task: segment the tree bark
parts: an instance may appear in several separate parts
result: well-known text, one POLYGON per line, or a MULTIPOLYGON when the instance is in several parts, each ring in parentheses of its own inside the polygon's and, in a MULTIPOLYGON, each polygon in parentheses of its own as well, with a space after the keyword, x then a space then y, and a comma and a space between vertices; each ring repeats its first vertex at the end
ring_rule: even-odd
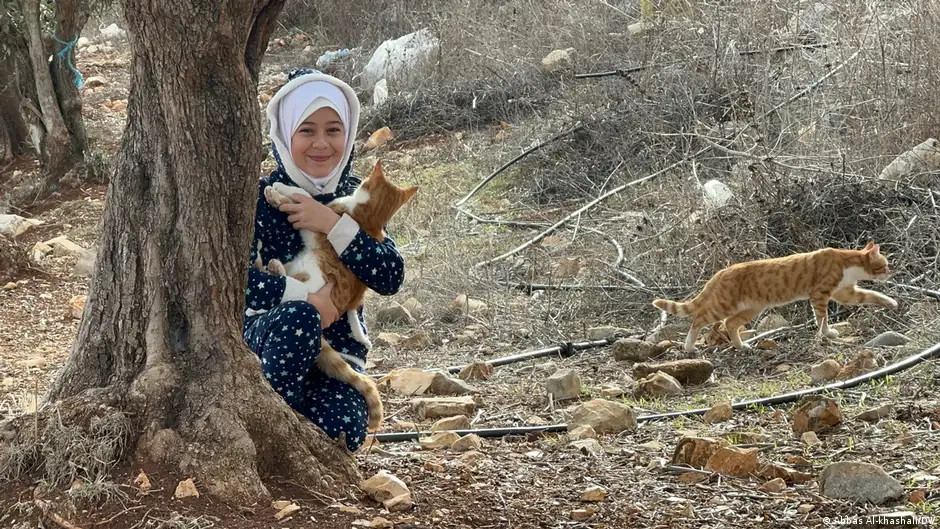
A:
MULTIPOLYGON (((83 161, 87 148, 87 140, 82 113, 82 102, 79 88, 74 84, 75 74, 68 66, 65 57, 61 58, 56 54, 63 45, 53 40, 53 53, 57 58, 53 61, 52 76, 53 84, 58 105, 70 138, 70 160, 75 161, 83 161)), ((87 0, 59 0, 55 2, 56 14, 56 24, 54 34, 60 41, 68 43, 79 36, 89 17, 90 7, 87 0)), ((74 46, 68 51, 68 58, 75 66, 74 46)))
POLYGON ((41 149, 41 163, 47 181, 54 183, 72 166, 75 160, 72 155, 72 146, 68 130, 59 108, 43 41, 40 20, 40 0, 20 0, 23 17, 27 28, 27 40, 29 47, 29 54, 35 82, 37 98, 42 116, 42 123, 45 129, 41 149))
POLYGON ((20 89, 20 80, 25 74, 31 77, 31 71, 28 67, 28 47, 25 41, 14 34, 9 20, 5 14, 0 14, 0 141, 3 145, 0 151, 0 157, 6 161, 13 157, 21 157, 27 154, 30 149, 28 142, 29 138, 28 126, 22 115, 24 108, 24 95, 20 89))
POLYGON ((193 476, 206 492, 228 501, 245 504, 268 498, 267 477, 286 476, 295 483, 328 494, 338 494, 360 477, 351 456, 288 406, 263 379, 258 358, 243 343, 241 330, 249 248, 259 168, 262 160, 260 110, 256 100, 259 64, 283 0, 168 0, 161 2, 123 0, 132 54, 131 76, 126 128, 113 166, 96 263, 78 335, 67 362, 51 386, 42 410, 88 408, 90 414, 103 403, 124 409, 135 425, 129 449, 135 462, 176 466, 182 475, 193 476))

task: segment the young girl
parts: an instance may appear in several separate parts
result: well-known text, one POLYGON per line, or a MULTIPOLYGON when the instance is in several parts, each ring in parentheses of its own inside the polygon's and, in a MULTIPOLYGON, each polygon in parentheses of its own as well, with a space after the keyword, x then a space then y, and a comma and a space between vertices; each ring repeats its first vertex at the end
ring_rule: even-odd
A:
POLYGON ((356 320, 339 316, 330 299, 331 283, 312 294, 295 278, 272 275, 252 267, 259 254, 263 263, 276 258, 286 265, 303 247, 299 228, 325 233, 340 259, 372 290, 382 295, 396 294, 404 279, 404 263, 391 236, 380 242, 365 233, 350 216, 337 214, 324 205, 337 197, 351 195, 361 181, 350 174, 360 107, 356 94, 347 84, 334 77, 309 69, 291 70, 288 83, 273 96, 267 107, 273 153, 278 167, 268 176, 260 179, 246 295, 247 308, 243 334, 248 346, 261 357, 264 376, 285 401, 335 440, 344 433, 347 448, 354 452, 366 440, 367 410, 365 400, 355 388, 328 377, 314 366, 322 337, 358 371, 364 373, 367 348, 353 338, 351 325, 359 325, 367 332, 361 306, 356 320), (264 188, 278 182, 303 188, 314 197, 275 207, 268 204, 264 197, 264 188))

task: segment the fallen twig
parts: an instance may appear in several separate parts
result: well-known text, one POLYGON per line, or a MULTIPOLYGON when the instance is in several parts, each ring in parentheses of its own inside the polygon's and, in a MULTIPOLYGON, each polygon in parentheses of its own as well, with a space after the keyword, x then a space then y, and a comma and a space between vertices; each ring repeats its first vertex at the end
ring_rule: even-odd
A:
POLYGON ((81 528, 71 523, 63 518, 52 510, 51 502, 37 499, 35 502, 36 506, 40 509, 44 516, 50 519, 54 523, 63 529, 81 529, 81 528))
POLYGON ((465 196, 454 204, 455 207, 459 207, 467 201, 477 193, 494 178, 509 167, 526 156, 546 145, 582 129, 586 125, 582 124, 557 134, 551 138, 532 147, 523 152, 500 167, 490 174, 465 196))

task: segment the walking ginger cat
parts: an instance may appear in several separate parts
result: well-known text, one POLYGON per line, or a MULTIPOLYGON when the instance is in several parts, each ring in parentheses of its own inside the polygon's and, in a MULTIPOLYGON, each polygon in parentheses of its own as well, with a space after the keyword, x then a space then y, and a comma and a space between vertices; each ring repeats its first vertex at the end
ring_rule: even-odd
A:
POLYGON ((843 304, 871 304, 893 309, 899 306, 895 300, 881 293, 856 287, 858 280, 885 280, 889 273, 887 259, 880 252, 879 244, 870 241, 862 250, 828 248, 776 258, 737 263, 717 272, 694 299, 682 303, 663 299, 655 299, 652 305, 669 314, 694 317, 685 344, 685 352, 692 352, 701 329, 706 326, 723 320, 732 344, 739 350, 751 349, 740 338, 740 329, 766 308, 784 305, 807 298, 813 306, 820 337, 838 337, 838 332, 828 326, 828 303, 830 299, 843 304))
MULTIPOLYGON (((334 283, 330 298, 340 314, 346 314, 355 339, 370 349, 371 343, 358 322, 357 308, 362 304, 367 288, 340 260, 325 234, 302 229, 303 249, 286 265, 275 259, 269 261, 266 268, 272 274, 293 277, 306 284, 310 292, 316 292, 328 282, 334 283)), ((348 213, 366 233, 380 241, 385 239, 384 226, 399 209, 418 191, 417 187, 399 188, 386 179, 382 165, 377 162, 369 177, 364 180, 352 195, 335 199, 326 205, 339 214, 348 213)), ((365 397, 368 409, 370 432, 375 432, 381 424, 383 411, 379 390, 371 377, 357 372, 322 338, 321 348, 316 360, 316 366, 330 377, 351 385, 365 397)), ((311 195, 305 190, 280 183, 276 183, 264 190, 265 200, 274 207, 291 201, 292 194, 311 195)), ((254 267, 262 268, 260 256, 254 267)))

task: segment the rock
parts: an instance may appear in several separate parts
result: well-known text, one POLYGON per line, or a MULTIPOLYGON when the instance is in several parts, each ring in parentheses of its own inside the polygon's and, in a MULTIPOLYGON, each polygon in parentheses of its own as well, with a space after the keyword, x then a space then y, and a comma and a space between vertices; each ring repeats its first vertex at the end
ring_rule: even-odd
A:
POLYGON ((560 401, 578 398, 581 392, 581 381, 577 372, 571 369, 562 369, 550 376, 546 381, 546 389, 555 401, 560 401))
POLYGON ((478 451, 468 451, 460 456, 459 459, 460 463, 469 466, 473 466, 486 458, 485 454, 478 451))
POLYGON ((841 411, 835 401, 824 397, 814 396, 804 398, 802 402, 794 412, 792 420, 792 431, 797 435, 801 435, 806 431, 822 432, 842 422, 842 416, 841 411))
POLYGON ((33 247, 30 253, 31 257, 34 262, 41 262, 43 258, 47 255, 52 253, 53 251, 52 247, 42 242, 37 242, 33 247))
POLYGON ((880 174, 880 179, 901 180, 913 177, 913 184, 921 186, 927 186, 936 182, 937 176, 929 174, 940 170, 940 142, 933 137, 928 139, 901 154, 885 167, 880 174))
POLYGON ((362 152, 366 152, 383 146, 393 139, 394 135, 389 127, 385 126, 372 133, 362 148, 362 152))
POLYGON ((87 47, 90 43, 90 40, 86 37, 80 37, 75 45, 80 49, 87 47))
POLYGON ((714 406, 707 412, 705 414, 703 418, 706 422, 711 423, 725 422, 731 419, 733 411, 732 406, 730 402, 723 402, 714 406))
POLYGON ((377 501, 381 503, 390 511, 403 508, 411 505, 411 493, 407 486, 397 477, 385 470, 381 470, 376 474, 360 484, 360 488, 367 494, 377 501))
POLYGON ((73 242, 64 236, 61 236, 44 242, 47 245, 53 248, 53 255, 58 256, 76 256, 80 257, 88 250, 73 242))
POLYGON ((807 473, 799 472, 795 470, 773 462, 764 462, 759 465, 756 475, 768 480, 780 479, 787 483, 803 483, 812 480, 813 476, 807 473))
POLYGON ((604 326, 600 327, 595 327, 587 329, 587 338, 591 341, 611 339, 620 336, 630 334, 630 330, 609 326, 604 326))
POLYGON ((821 443, 821 442, 817 435, 814 431, 806 431, 801 435, 801 439, 806 445, 811 446, 817 445, 821 443))
POLYGON ((379 310, 376 316, 376 321, 381 324, 414 324, 415 320, 408 310, 399 303, 394 303, 379 310))
POLYGON ((704 468, 725 475, 740 477, 745 477, 757 470, 758 466, 758 448, 752 448, 743 449, 737 447, 730 446, 719 448, 707 461, 704 468))
POLYGON ((139 475, 135 478, 134 483, 139 489, 145 493, 149 491, 153 487, 148 477, 142 470, 139 475))
POLYGON ((97 255, 97 247, 93 247, 82 253, 73 269, 72 274, 73 277, 86 278, 90 277, 93 273, 97 255))
POLYGON ((450 448, 460 437, 460 435, 451 431, 444 431, 440 432, 436 432, 429 436, 419 438, 419 445, 424 450, 433 450, 446 448, 450 448))
POLYGON ((651 30, 655 27, 653 23, 649 22, 638 22, 627 25, 627 29, 629 35, 634 36, 638 36, 646 33, 651 30))
POLYGON ((478 393, 481 392, 476 388, 463 380, 454 378, 447 376, 440 372, 438 372, 432 377, 428 392, 435 395, 464 395, 478 393))
POLYGON ((84 81, 84 87, 89 89, 101 87, 106 86, 107 82, 105 78, 101 76, 91 76, 84 81))
POLYGON ((100 30, 100 33, 104 39, 109 40, 118 40, 126 36, 126 32, 122 29, 116 24, 113 23, 108 26, 100 30))
POLYGON ((703 190, 707 207, 712 208, 719 208, 729 203, 733 197, 733 193, 728 186, 721 182, 713 179, 706 182, 703 186, 703 190))
POLYGON ((713 455, 723 448, 731 447, 730 443, 724 439, 705 437, 684 437, 677 444, 674 450, 672 460, 672 464, 677 465, 686 465, 699 469, 704 468, 713 455))
POLYGON ((394 523, 380 516, 376 516, 369 524, 369 529, 394 529, 394 523))
POLYGON ((925 502, 926 496, 923 490, 915 490, 910 494, 909 499, 909 503, 914 504, 919 504, 925 502))
POLYGON ((301 507, 293 503, 291 503, 280 510, 274 515, 277 521, 281 521, 300 510, 301 507))
POLYGON ((843 368, 836 359, 827 359, 822 362, 811 367, 810 373, 810 377, 813 384, 820 384, 834 380, 843 368))
POLYGON ((810 504, 802 504, 797 507, 797 512, 801 514, 807 514, 812 511, 815 507, 814 505, 810 504))
POLYGON ((894 414, 894 406, 891 404, 887 404, 877 408, 870 409, 857 415, 855 419, 871 422, 876 422, 884 418, 889 417, 894 414))
POLYGON ((86 301, 86 295, 78 295, 71 298, 69 304, 69 313, 72 318, 77 319, 81 319, 85 307, 86 301))
POLYGON ((603 448, 597 440, 593 438, 586 438, 570 442, 568 446, 577 450, 583 454, 588 456, 599 457, 604 454, 603 448))
POLYGON ((578 425, 571 428, 572 425, 569 425, 569 429, 567 436, 569 441, 573 441, 596 438, 596 433, 592 426, 588 425, 578 425))
POLYGON ((431 427, 431 432, 440 431, 453 430, 470 429, 470 423, 469 418, 465 415, 455 415, 457 416, 447 417, 436 421, 431 427))
POLYGON ((780 328, 789 327, 790 325, 789 321, 782 316, 774 312, 770 312, 761 319, 756 326, 755 329, 758 333, 762 333, 780 328))
POLYGON ((199 498, 199 493, 191 478, 179 482, 175 490, 174 495, 175 499, 182 499, 192 497, 199 498))
POLYGON ((460 415, 471 416, 476 410, 478 405, 471 396, 462 396, 460 397, 424 398, 415 399, 410 403, 413 410, 423 419, 435 419, 460 415))
POLYGON ((838 374, 837 379, 842 380, 850 379, 875 370, 878 366, 874 353, 870 350, 864 350, 859 353, 857 357, 845 365, 838 374))
POLYGON ((487 380, 492 377, 494 370, 493 366, 491 364, 484 362, 475 362, 466 366, 460 371, 459 376, 460 379, 469 381, 472 380, 487 380))
POLYGON ((865 347, 892 347, 905 345, 911 341, 907 336, 893 331, 888 331, 880 334, 862 346, 865 347))
POLYGON ((661 371, 658 371, 644 378, 637 380, 637 384, 633 394, 636 398, 645 397, 651 397, 656 398, 682 394, 684 390, 681 384, 673 377, 661 371))
POLYGON ((482 440, 477 434, 468 434, 461 437, 456 441, 455 441, 451 447, 453 451, 460 452, 477 451, 482 449, 482 440))
POLYGON ((9 282, 3 286, 3 290, 6 291, 11 291, 17 289, 18 287, 17 283, 13 282, 9 282))
POLYGON ((636 415, 632 408, 624 404, 601 399, 595 399, 580 405, 573 411, 570 424, 579 425, 590 425, 596 433, 617 433, 627 430, 635 430, 637 426, 636 415))
POLYGON ((601 389, 601 396, 605 398, 617 398, 622 396, 626 393, 622 388, 615 386, 603 386, 601 389))
POLYGON ((557 49, 552 51, 541 60, 541 70, 545 73, 555 73, 560 71, 569 69, 572 65, 573 57, 575 49, 570 47, 566 49, 557 49))
POLYGON ((5 235, 11 238, 15 238, 24 233, 34 225, 27 219, 17 215, 9 214, 2 214, 0 217, 0 234, 5 235))
POLYGON ((441 473, 445 472, 445 468, 442 464, 430 461, 424 463, 423 468, 428 471, 437 473, 441 473))
POLYGON ((414 297, 410 297, 404 302, 402 304, 409 312, 413 317, 419 317, 424 313, 424 308, 422 304, 414 297))
POLYGON ((844 461, 831 464, 823 470, 818 479, 819 489, 822 495, 834 499, 843 499, 880 504, 888 500, 902 497, 904 489, 900 482, 886 473, 880 466, 871 463, 844 461))
POLYGON ((774 340, 768 339, 764 339, 757 342, 756 348, 762 350, 771 350, 779 348, 777 344, 774 340))
POLYGON ((46 367, 47 363, 45 359, 40 357, 23 360, 15 362, 15 365, 19 367, 32 368, 42 368, 46 367))
POLYGON ((653 373, 660 371, 672 377, 683 385, 698 385, 707 381, 710 377, 714 369, 712 363, 706 360, 696 359, 682 359, 678 360, 656 364, 646 363, 640 363, 633 366, 633 374, 636 379, 644 378, 653 373))
POLYGON ((455 321, 456 319, 465 315, 470 315, 478 317, 485 317, 489 315, 489 308, 483 301, 471 298, 464 294, 459 294, 450 305, 443 317, 444 321, 455 321))
POLYGON ((587 487, 581 494, 580 500, 586 502, 596 502, 603 501, 607 495, 607 491, 602 487, 595 485, 587 487))
POLYGON ((429 372, 414 368, 410 368, 403 370, 395 370, 377 381, 378 386, 387 385, 393 390, 404 395, 410 396, 426 394, 443 395, 461 395, 480 392, 475 388, 461 380, 449 377, 441 372, 429 372))
POLYGON ((615 360, 619 361, 642 362, 658 356, 666 352, 660 346, 636 339, 630 338, 624 338, 616 341, 613 345, 613 351, 615 360))
POLYGON ((768 481, 759 487, 759 490, 770 493, 777 493, 782 491, 786 489, 787 485, 785 481, 781 478, 775 478, 769 481, 768 481))
POLYGON ((397 333, 385 332, 380 332, 375 339, 375 344, 381 346, 388 347, 392 347, 396 346, 402 342, 405 338, 401 335, 397 333))
POLYGON ((584 509, 576 509, 570 512, 570 519, 576 521, 583 521, 591 518, 595 513, 594 509, 588 508, 584 509))

